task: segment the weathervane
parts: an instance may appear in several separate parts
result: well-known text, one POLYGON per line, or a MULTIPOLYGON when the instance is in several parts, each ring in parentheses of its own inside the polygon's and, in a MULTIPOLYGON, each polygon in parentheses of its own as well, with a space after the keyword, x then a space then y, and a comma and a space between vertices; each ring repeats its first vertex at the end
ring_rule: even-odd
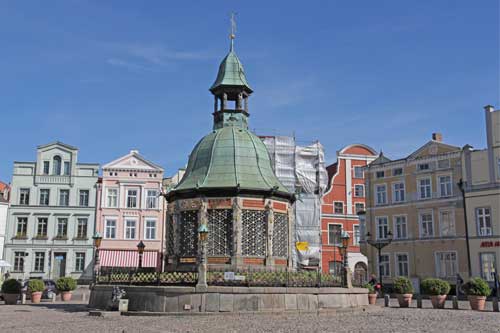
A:
POLYGON ((233 42, 236 36, 235 34, 236 32, 236 24, 235 17, 236 13, 234 12, 232 12, 230 17, 231 31, 230 35, 231 43, 231 52, 233 49, 233 42))

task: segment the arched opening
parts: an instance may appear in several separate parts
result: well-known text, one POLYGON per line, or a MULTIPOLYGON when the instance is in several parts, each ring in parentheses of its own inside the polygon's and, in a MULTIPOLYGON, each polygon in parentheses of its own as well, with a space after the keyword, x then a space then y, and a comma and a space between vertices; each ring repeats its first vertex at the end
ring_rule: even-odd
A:
POLYGON ((62 164, 61 157, 59 156, 54 156, 53 161, 53 174, 56 175, 60 175, 61 173, 61 162, 62 164))
POLYGON ((366 283, 367 281, 367 274, 368 270, 367 269, 367 265, 363 262, 359 262, 355 264, 353 278, 353 282, 357 285, 362 285, 366 283))

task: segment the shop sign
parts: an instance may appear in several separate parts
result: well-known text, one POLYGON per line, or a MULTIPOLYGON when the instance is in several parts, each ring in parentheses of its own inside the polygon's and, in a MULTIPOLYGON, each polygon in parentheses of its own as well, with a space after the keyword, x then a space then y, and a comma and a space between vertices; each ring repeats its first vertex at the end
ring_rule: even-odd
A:
POLYGON ((482 243, 481 241, 480 247, 500 247, 500 241, 483 241, 482 243))

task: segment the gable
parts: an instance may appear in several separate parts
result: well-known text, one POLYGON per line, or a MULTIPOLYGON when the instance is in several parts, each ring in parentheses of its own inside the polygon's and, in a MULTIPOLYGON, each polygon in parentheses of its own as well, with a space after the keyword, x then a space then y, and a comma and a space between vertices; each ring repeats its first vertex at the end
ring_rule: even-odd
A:
POLYGON ((420 158, 448 153, 459 151, 462 148, 454 146, 431 140, 410 155, 409 154, 408 159, 413 159, 420 158))
POLYGON ((372 148, 366 145, 362 144, 353 144, 343 148, 340 152, 340 154, 362 155, 375 156, 377 155, 377 152, 372 148))
POLYGON ((132 170, 155 171, 164 171, 161 167, 147 160, 139 154, 132 152, 107 164, 103 166, 103 169, 119 169, 132 170))

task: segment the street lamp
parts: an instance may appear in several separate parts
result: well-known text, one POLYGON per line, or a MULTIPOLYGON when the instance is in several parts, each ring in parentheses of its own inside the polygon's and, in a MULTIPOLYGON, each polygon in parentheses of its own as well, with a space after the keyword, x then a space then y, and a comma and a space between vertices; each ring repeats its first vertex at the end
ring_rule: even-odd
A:
POLYGON ((381 264, 381 250, 392 242, 392 232, 388 231, 385 238, 381 239, 372 240, 370 232, 369 231, 366 235, 366 242, 370 245, 374 247, 378 250, 378 271, 381 289, 382 292, 382 287, 383 283, 382 282, 381 267, 380 262, 381 264))
POLYGON ((94 240, 95 252, 95 258, 94 277, 96 281, 98 281, 99 271, 100 260, 99 253, 99 249, 101 245, 102 237, 99 232, 97 232, 93 235, 92 239, 94 240))
POLYGON ((145 245, 142 240, 137 244, 138 253, 139 255, 139 259, 138 268, 141 269, 142 267, 142 262, 144 250, 146 246, 145 245))
POLYGON ((200 243, 200 253, 198 269, 198 281, 196 287, 198 289, 202 289, 206 290, 207 286, 206 276, 207 274, 207 265, 206 258, 205 243, 208 238, 208 234, 209 230, 206 224, 202 223, 198 228, 198 232, 200 243))
POLYGON ((340 238, 341 240, 341 245, 339 246, 339 250, 342 256, 342 260, 343 260, 342 264, 343 270, 343 285, 347 287, 347 250, 349 243, 350 236, 349 235, 345 230, 342 230, 340 238))

